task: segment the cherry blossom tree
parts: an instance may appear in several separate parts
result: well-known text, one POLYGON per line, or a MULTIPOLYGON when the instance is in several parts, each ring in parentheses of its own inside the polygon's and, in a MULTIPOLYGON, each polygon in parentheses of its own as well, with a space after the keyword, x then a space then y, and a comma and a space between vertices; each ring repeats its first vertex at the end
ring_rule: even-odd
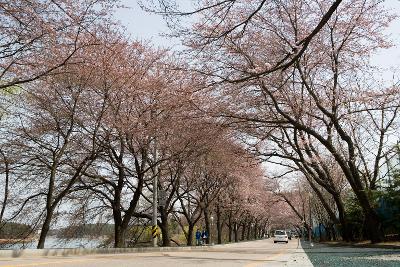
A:
POLYGON ((272 1, 224 0, 207 1, 201 0, 195 1, 194 7, 182 6, 174 0, 154 0, 150 1, 140 1, 141 6, 146 10, 163 16, 172 30, 172 36, 177 36, 183 39, 184 43, 201 50, 206 50, 210 49, 216 52, 212 47, 216 48, 230 44, 232 39, 236 40, 241 38, 248 32, 253 32, 253 27, 259 27, 260 16, 265 20, 264 14, 274 14, 270 17, 279 18, 276 20, 268 21, 268 26, 264 29, 276 34, 278 38, 282 38, 276 30, 281 23, 292 22, 299 18, 292 12, 314 6, 319 8, 309 25, 309 28, 305 29, 292 44, 292 49, 288 50, 279 50, 274 56, 274 62, 263 66, 250 72, 244 73, 232 79, 220 76, 214 72, 201 71, 225 79, 237 82, 241 82, 252 79, 287 68, 295 63, 303 54, 311 42, 325 26, 341 5, 342 0, 337 0, 330 3, 321 3, 317 1, 303 1, 305 2, 292 1, 290 9, 285 3, 272 1), (186 27, 188 18, 194 20, 193 27, 186 27))
MULTIPOLYGON (((370 52, 389 45, 381 31, 394 18, 373 1, 359 1, 355 0, 342 3, 318 33, 312 39, 307 47, 291 66, 272 73, 267 71, 279 63, 283 52, 295 55, 304 49, 297 45, 313 27, 317 14, 323 13, 331 7, 323 1, 281 2, 268 12, 260 10, 242 32, 232 32, 215 45, 199 46, 199 39, 193 38, 186 42, 190 50, 197 53, 199 72, 207 75, 209 82, 215 89, 214 96, 220 96, 218 104, 219 111, 226 118, 230 119, 229 124, 244 124, 245 131, 250 128, 263 133, 261 138, 268 138, 269 132, 280 127, 284 128, 289 127, 305 136, 310 136, 310 142, 321 147, 323 154, 334 158, 356 195, 365 214, 370 238, 373 242, 381 241, 383 237, 378 216, 368 195, 368 187, 364 182, 358 164, 360 159, 351 127, 354 122, 355 102, 366 102, 371 94, 368 90, 368 83, 362 74, 371 70, 367 65, 370 52), (246 78, 255 74, 253 79, 246 78)), ((209 24, 198 23, 193 26, 201 40, 201 35, 207 35, 218 24, 211 20, 209 24)), ((391 115, 380 128, 391 127, 391 119, 396 112, 390 110, 391 115)), ((250 5, 241 9, 241 14, 248 12, 254 8, 250 5)), ((225 21, 232 23, 236 21, 234 16, 227 16, 225 21)), ((375 88, 373 95, 379 93, 375 88)), ((376 155, 381 155, 378 148, 376 155)))
POLYGON ((23 209, 27 202, 35 198, 40 199, 45 205, 42 215, 44 219, 41 228, 38 248, 43 248, 48 231, 60 203, 70 191, 81 175, 84 170, 88 168, 95 158, 98 152, 98 147, 90 143, 90 136, 85 137, 81 130, 79 113, 82 112, 82 102, 83 92, 87 85, 85 80, 81 80, 78 74, 73 75, 73 69, 67 77, 63 75, 49 77, 37 84, 41 86, 22 94, 23 111, 24 115, 20 115, 21 120, 16 130, 19 145, 24 151, 24 157, 30 159, 26 167, 27 177, 27 183, 36 185, 32 193, 23 203, 19 209, 23 209))
POLYGON ((19 85, 36 80, 44 76, 62 71, 61 67, 68 63, 75 63, 80 60, 75 56, 85 47, 98 44, 97 34, 107 25, 112 24, 110 17, 111 12, 118 2, 106 0, 96 1, 71 1, 65 0, 27 1, 18 0, 14 1, 0 1, 0 22, 2 26, 0 30, 1 41, 0 46, 0 89, 5 89, 15 85, 19 85))

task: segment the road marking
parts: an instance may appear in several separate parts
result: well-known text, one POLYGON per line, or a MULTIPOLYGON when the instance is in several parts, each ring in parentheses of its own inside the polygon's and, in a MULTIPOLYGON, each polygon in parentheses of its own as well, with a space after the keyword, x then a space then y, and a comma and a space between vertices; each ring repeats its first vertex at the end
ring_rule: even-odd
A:
POLYGON ((30 263, 26 263, 11 265, 3 265, 0 267, 17 267, 34 266, 38 266, 54 264, 72 263, 77 262, 94 261, 99 260, 97 259, 79 259, 75 260, 68 260, 60 261, 44 262, 30 263))
POLYGON ((251 260, 257 262, 252 262, 245 265, 244 267, 255 267, 266 262, 276 258, 280 256, 285 252, 288 250, 286 249, 282 250, 279 250, 278 253, 275 253, 267 258, 256 260, 251 260))

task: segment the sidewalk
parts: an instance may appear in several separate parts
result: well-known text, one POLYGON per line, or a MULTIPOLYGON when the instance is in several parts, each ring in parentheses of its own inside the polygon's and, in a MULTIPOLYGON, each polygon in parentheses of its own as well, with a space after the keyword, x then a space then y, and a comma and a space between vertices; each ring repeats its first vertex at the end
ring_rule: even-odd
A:
POLYGON ((371 241, 350 242, 336 241, 328 241, 324 242, 320 242, 320 244, 322 244, 335 247, 336 246, 341 246, 339 247, 346 246, 352 247, 371 248, 376 248, 395 249, 400 249, 400 241, 395 241, 376 243, 373 244, 369 242, 371 241))
POLYGON ((87 255, 100 254, 117 254, 128 253, 151 252, 180 251, 203 251, 208 250, 211 246, 182 246, 180 247, 149 247, 127 248, 81 248, 51 249, 24 249, 4 250, 0 250, 0 258, 14 258, 35 257, 63 256, 87 255))
POLYGON ((310 260, 307 254, 304 249, 305 247, 306 249, 308 244, 302 244, 301 240, 297 238, 297 248, 293 251, 292 252, 287 260, 286 266, 295 266, 310 267, 314 266, 310 260))
POLYGON ((308 257, 312 263, 316 266, 343 267, 343 266, 366 267, 374 267, 378 266, 385 267, 396 267, 400 266, 400 251, 398 246, 388 245, 384 243, 382 244, 371 244, 367 242, 352 243, 340 242, 336 242, 314 243, 314 245, 311 249, 308 242, 302 241, 303 244, 308 257))

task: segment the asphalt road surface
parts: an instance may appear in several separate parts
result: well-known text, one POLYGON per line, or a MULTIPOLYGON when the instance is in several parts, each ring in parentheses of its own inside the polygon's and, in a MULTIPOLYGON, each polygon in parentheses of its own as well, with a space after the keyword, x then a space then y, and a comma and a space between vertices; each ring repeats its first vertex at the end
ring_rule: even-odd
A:
POLYGON ((300 244, 297 239, 292 239, 288 244, 282 243, 274 244, 271 238, 252 242, 244 242, 219 246, 208 247, 206 251, 201 251, 151 252, 124 254, 57 257, 43 257, 0 259, 0 266, 16 267, 31 266, 50 266, 61 267, 68 266, 81 267, 85 266, 92 267, 96 266, 119 267, 132 266, 139 267, 160 266, 164 267, 199 266, 205 267, 209 266, 228 267, 285 266, 312 266, 300 244), (295 264, 300 262, 301 265, 295 264))
POLYGON ((271 238, 252 242, 244 242, 219 246, 215 246, 208 248, 204 251, 149 252, 139 253, 104 255, 96 255, 59 257, 5 258, 0 259, 0 266, 16 267, 31 266, 48 266, 61 267, 68 266, 85 267, 95 267, 107 266, 116 267, 135 266, 139 267, 156 266, 168 267, 195 266, 241 267, 274 266, 363 266, 400 266, 400 250, 359 248, 343 247, 329 247, 317 245, 311 248, 308 243, 301 243, 296 239, 292 239, 288 244, 282 243, 274 244, 271 238))

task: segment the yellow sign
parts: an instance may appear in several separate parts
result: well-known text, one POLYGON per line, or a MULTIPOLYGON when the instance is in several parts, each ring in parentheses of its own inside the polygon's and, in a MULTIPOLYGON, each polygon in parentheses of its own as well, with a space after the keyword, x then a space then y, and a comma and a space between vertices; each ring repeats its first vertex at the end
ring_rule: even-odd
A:
POLYGON ((155 238, 157 237, 158 233, 158 226, 156 225, 154 226, 152 226, 152 237, 155 238))

